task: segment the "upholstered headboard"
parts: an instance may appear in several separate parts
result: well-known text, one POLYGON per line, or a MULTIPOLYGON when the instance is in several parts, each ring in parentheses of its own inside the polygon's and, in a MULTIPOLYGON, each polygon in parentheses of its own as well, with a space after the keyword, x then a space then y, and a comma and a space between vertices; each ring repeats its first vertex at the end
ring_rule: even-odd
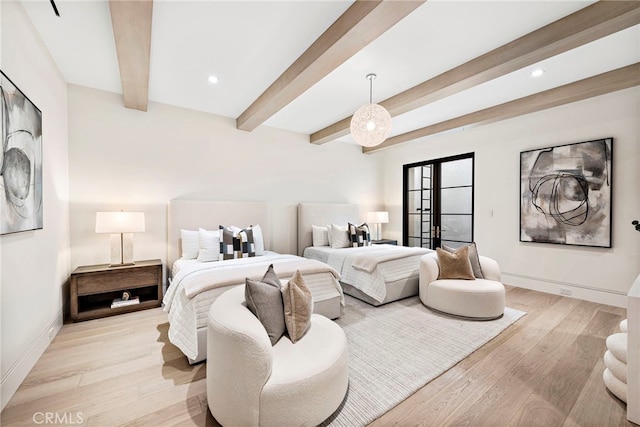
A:
POLYGON ((312 225, 317 225, 324 226, 332 223, 340 225, 345 225, 349 222, 355 222, 359 221, 359 209, 358 205, 346 204, 307 203, 302 203, 298 205, 298 255, 301 256, 305 248, 312 246, 312 225))
POLYGON ((181 255, 180 229, 196 230, 200 227, 210 230, 216 230, 220 225, 244 227, 251 225, 260 225, 262 230, 266 249, 270 249, 268 204, 264 202, 239 202, 202 200, 174 199, 168 202, 168 251, 167 266, 170 270, 173 264, 181 255))

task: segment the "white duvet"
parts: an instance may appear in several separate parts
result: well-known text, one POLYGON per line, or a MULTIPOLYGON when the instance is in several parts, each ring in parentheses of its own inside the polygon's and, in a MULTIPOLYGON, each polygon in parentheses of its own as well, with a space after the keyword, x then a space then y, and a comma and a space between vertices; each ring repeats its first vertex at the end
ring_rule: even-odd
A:
POLYGON ((394 282, 418 277, 420 257, 433 250, 422 248, 413 248, 391 245, 375 245, 373 246, 333 249, 329 247, 309 247, 304 250, 304 257, 319 260, 326 263, 338 271, 342 277, 341 281, 354 287, 379 302, 383 301, 386 297, 386 283, 394 282))
POLYGON ((264 256, 204 263, 192 262, 180 262, 179 268, 174 268, 175 274, 163 299, 164 309, 168 314, 170 324, 169 333, 169 339, 175 345, 189 358, 195 359, 198 353, 197 332, 200 323, 199 314, 206 313, 202 308, 203 304, 209 306, 217 296, 231 287, 243 284, 246 277, 257 279, 261 278, 270 264, 274 264, 274 271, 282 278, 289 278, 299 269, 303 275, 312 275, 316 273, 328 274, 336 278, 333 282, 341 295, 342 291, 338 282, 340 275, 335 269, 319 261, 299 257, 294 255, 282 254, 266 251, 264 256))

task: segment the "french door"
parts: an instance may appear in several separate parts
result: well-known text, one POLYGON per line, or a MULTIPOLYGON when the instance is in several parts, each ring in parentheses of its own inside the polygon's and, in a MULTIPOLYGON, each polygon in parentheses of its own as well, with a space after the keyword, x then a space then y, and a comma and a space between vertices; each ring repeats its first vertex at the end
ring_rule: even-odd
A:
POLYGON ((434 249, 444 244, 454 247, 473 242, 473 222, 474 202, 473 195, 474 173, 474 153, 469 153, 457 156, 404 165, 403 170, 404 199, 403 204, 403 245, 434 249))

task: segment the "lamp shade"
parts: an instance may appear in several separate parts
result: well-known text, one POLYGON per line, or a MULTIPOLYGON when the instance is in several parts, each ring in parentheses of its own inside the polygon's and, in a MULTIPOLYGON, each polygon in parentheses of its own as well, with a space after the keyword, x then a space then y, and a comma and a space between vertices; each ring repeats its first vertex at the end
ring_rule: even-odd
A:
POLYGON ((389 223, 389 219, 388 212, 384 211, 379 211, 375 212, 370 212, 368 213, 367 222, 373 224, 384 224, 389 223))
POLYGON ((145 232, 145 220, 143 212, 97 212, 96 217, 96 233, 124 233, 145 232))
POLYGON ((391 117, 388 111, 383 107, 377 104, 368 104, 359 108, 352 117, 350 124, 350 129, 353 139, 360 145, 367 147, 375 146, 383 142, 389 135, 391 128, 391 117))

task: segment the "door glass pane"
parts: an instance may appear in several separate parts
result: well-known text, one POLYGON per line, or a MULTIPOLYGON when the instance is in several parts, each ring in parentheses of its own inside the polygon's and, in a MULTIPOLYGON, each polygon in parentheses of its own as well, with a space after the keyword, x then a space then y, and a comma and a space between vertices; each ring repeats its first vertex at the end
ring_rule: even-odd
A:
POLYGON ((445 162, 441 163, 441 187, 468 186, 472 185, 473 163, 471 158, 445 162))
POLYGON ((472 215, 441 215, 441 240, 451 240, 467 242, 471 242, 472 215))
POLYGON ((442 240, 441 243, 442 245, 446 245, 455 249, 467 244, 468 243, 452 241, 442 240))
POLYGON ((408 243, 409 247, 421 247, 421 239, 419 238, 408 237, 408 243))
POLYGON ((461 188, 443 188, 441 191, 441 208, 442 214, 472 214, 472 191, 471 187, 463 187, 461 188))
POLYGON ((422 167, 415 167, 408 169, 408 177, 407 181, 408 185, 408 190, 415 190, 421 188, 422 181, 422 177, 421 173, 422 167))
POLYGON ((408 216, 409 220, 408 227, 408 235, 414 237, 420 237, 420 223, 421 215, 417 214, 409 214, 408 216))
POLYGON ((416 213, 420 213, 421 205, 421 191, 410 191, 408 194, 408 213, 411 214, 416 213))

